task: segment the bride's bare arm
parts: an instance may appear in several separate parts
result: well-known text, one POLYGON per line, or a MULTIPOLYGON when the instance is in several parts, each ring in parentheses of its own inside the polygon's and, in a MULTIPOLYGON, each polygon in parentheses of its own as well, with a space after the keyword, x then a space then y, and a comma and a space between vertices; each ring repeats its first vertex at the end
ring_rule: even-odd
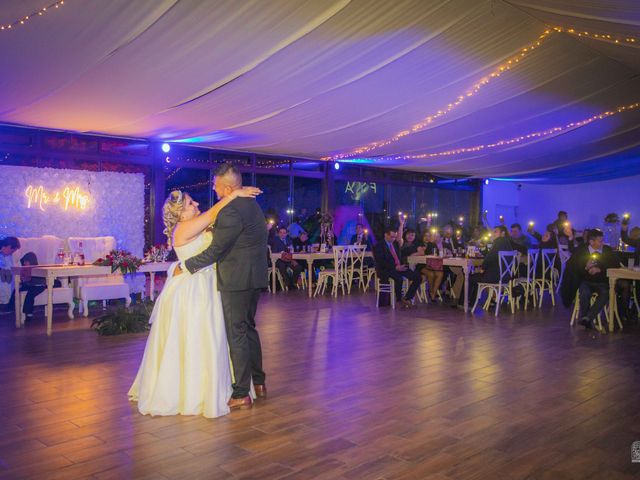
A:
POLYGON ((213 205, 210 209, 191 219, 179 222, 174 231, 174 245, 179 246, 187 243, 203 231, 210 225, 215 223, 217 217, 220 211, 233 200, 239 197, 245 197, 254 198, 263 192, 259 188, 253 187, 243 187, 236 190, 230 195, 222 199, 213 205))

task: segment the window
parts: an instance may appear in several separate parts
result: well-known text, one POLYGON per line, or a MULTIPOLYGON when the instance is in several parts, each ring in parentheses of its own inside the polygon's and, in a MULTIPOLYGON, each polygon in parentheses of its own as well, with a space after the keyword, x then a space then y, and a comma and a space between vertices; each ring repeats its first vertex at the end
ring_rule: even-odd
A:
POLYGON ((277 224, 288 225, 290 221, 291 214, 286 212, 291 209, 290 186, 290 176, 284 176, 260 174, 256 174, 256 186, 263 190, 264 193, 258 196, 257 200, 265 215, 269 219, 273 219, 277 224))
POLYGON ((199 209, 202 211, 209 209, 212 205, 213 195, 209 169, 204 169, 177 167, 170 167, 165 170, 166 174, 166 181, 164 198, 166 198, 172 190, 181 190, 190 195, 195 201, 199 203, 199 209))

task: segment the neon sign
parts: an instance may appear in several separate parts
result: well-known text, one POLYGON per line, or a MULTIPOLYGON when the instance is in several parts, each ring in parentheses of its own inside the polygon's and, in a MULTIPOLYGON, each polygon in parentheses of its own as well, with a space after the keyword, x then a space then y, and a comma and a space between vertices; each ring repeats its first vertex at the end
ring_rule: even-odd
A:
POLYGON ((361 199, 367 192, 372 191, 374 194, 377 193, 377 187, 376 183, 372 182, 363 182, 356 181, 352 182, 347 182, 345 189, 345 193, 351 193, 352 198, 357 201, 361 199))
POLYGON ((52 205, 57 205, 66 210, 72 209, 79 210, 85 210, 89 202, 90 194, 80 191, 79 187, 65 187, 61 192, 60 190, 49 192, 41 185, 36 187, 32 185, 28 185, 25 191, 25 195, 27 198, 27 208, 37 208, 42 211, 46 211, 46 207, 52 205))

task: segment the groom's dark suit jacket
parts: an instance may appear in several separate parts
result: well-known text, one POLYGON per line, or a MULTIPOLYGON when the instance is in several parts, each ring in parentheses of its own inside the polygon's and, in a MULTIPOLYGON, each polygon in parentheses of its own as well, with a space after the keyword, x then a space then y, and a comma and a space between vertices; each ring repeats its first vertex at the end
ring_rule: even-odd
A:
POLYGON ((220 211, 217 218, 212 242, 209 247, 198 255, 186 260, 184 264, 187 270, 192 273, 217 262, 218 291, 236 291, 266 288, 268 284, 267 260, 265 252, 267 251, 267 230, 265 218, 258 204, 254 199, 240 197, 235 199, 220 211))

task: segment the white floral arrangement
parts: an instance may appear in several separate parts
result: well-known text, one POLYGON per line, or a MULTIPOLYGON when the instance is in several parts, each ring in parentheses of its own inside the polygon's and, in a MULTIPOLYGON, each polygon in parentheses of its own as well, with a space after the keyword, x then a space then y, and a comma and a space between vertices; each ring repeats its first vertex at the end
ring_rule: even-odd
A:
POLYGON ((168 257, 170 251, 165 244, 158 244, 150 247, 145 254, 143 261, 145 263, 151 263, 164 262, 168 257))

